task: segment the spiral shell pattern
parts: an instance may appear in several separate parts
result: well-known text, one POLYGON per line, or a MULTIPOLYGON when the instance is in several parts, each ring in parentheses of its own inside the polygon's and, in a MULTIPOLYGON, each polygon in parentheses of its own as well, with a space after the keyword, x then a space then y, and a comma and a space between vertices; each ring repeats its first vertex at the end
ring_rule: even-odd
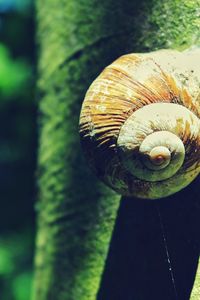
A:
POLYGON ((168 196, 180 190, 186 186, 199 174, 200 168, 200 91, 200 49, 183 52, 168 50, 159 51, 146 54, 131 54, 120 57, 103 71, 90 87, 83 103, 80 118, 80 135, 83 148, 91 166, 99 178, 116 191, 123 195, 154 199, 168 196))

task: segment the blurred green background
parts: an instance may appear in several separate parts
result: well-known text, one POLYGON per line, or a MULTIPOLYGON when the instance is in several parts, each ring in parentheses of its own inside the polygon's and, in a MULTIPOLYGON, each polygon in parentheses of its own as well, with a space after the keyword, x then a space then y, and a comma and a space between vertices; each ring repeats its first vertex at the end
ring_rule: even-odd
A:
POLYGON ((0 216, 0 300, 28 300, 30 296, 32 278, 32 274, 35 219, 34 211, 35 191, 34 182, 36 158, 36 105, 34 85, 35 71, 34 22, 34 6, 32 0, 0 0, 0 109, 0 216))

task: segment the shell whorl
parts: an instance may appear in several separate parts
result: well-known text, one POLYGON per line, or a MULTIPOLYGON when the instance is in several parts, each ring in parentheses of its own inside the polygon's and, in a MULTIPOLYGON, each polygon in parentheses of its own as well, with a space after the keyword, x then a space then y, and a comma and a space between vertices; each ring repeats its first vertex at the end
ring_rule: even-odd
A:
POLYGON ((199 93, 200 79, 198 71, 192 70, 193 81, 186 79, 191 70, 187 68, 180 70, 176 67, 176 63, 180 65, 181 53, 174 51, 159 51, 148 54, 132 54, 121 57, 105 69, 93 83, 87 93, 82 108, 80 119, 80 132, 82 144, 91 166, 99 177, 112 188, 123 195, 154 199, 167 196, 178 191, 187 185, 200 173, 200 117, 199 93))

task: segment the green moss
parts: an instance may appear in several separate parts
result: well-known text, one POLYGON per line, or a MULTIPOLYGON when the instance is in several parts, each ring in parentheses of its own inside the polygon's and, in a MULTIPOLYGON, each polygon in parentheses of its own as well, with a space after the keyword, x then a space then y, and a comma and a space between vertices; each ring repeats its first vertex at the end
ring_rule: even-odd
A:
POLYGON ((177 0, 173 1, 166 0, 162 1, 152 0, 144 7, 145 12, 145 16, 141 17, 143 21, 140 27, 138 23, 140 33, 140 37, 138 40, 139 45, 146 51, 151 50, 155 50, 163 48, 168 48, 182 50, 187 48, 194 44, 199 46, 200 40, 200 22, 199 13, 200 1, 192 0, 188 1, 177 0))

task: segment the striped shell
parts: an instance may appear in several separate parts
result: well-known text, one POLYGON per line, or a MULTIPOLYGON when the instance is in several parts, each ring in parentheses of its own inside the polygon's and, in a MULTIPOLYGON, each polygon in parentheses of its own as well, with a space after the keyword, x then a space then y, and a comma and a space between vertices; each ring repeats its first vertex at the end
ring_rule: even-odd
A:
POLYGON ((103 71, 91 85, 85 97, 82 107, 80 118, 80 135, 83 148, 89 163, 99 178, 116 191, 123 195, 154 199, 167 196, 176 192, 188 185, 199 173, 200 167, 200 49, 196 48, 181 52, 166 50, 157 51, 147 54, 130 54, 121 57, 107 67, 103 71))

